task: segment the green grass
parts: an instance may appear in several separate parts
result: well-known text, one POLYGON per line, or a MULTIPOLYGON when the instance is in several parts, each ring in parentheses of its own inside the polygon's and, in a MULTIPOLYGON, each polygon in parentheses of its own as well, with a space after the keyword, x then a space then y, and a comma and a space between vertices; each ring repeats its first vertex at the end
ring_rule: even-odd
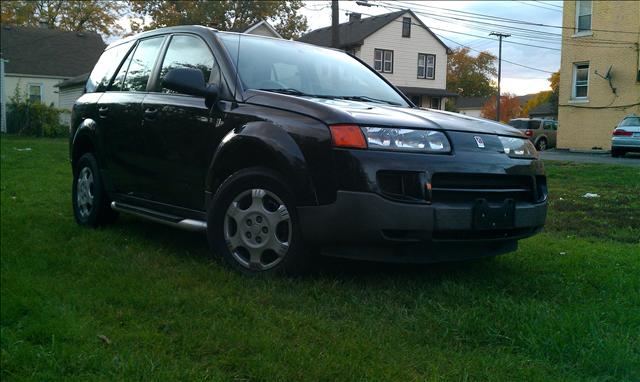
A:
POLYGON ((340 261, 324 261, 321 272, 303 278, 251 279, 234 274, 212 259, 204 237, 124 216, 113 226, 96 230, 81 228, 73 222, 70 200, 71 177, 65 140, 1 138, 1 376, 3 380, 246 380, 265 381, 434 380, 555 380, 640 381, 640 170, 632 167, 547 163, 552 200, 547 232, 521 242, 519 251, 492 260, 428 266, 396 266, 340 261), (600 199, 581 198, 585 192, 599 193, 600 199))

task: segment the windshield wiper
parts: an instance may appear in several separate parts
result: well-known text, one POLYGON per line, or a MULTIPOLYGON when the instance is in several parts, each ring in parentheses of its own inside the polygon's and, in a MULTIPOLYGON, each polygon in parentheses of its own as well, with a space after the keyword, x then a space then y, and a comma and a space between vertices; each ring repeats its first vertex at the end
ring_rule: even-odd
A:
POLYGON ((395 102, 379 99, 374 98, 362 95, 359 96, 355 95, 353 96, 340 96, 335 98, 338 98, 348 100, 362 101, 369 102, 381 103, 388 104, 396 106, 401 106, 401 104, 395 102))

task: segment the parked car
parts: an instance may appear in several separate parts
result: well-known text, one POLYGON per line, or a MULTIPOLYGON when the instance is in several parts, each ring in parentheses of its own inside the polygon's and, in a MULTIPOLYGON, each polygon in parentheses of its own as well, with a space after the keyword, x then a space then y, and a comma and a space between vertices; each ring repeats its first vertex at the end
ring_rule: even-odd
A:
POLYGON ((400 262, 448 261, 497 255, 515 250, 519 239, 536 234, 546 222, 547 194, 545 171, 534 147, 520 131, 488 121, 441 111, 419 109, 375 70, 344 52, 291 41, 222 32, 199 26, 159 28, 108 45, 86 84, 86 92, 73 107, 70 152, 73 175, 73 211, 78 224, 95 227, 113 221, 118 210, 177 227, 205 232, 214 251, 235 269, 248 274, 296 272, 309 266, 308 248, 325 255, 400 262))
POLYGON ((517 118, 509 121, 509 125, 523 131, 526 136, 531 140, 539 151, 543 151, 549 148, 554 148, 556 145, 556 140, 558 124, 557 121, 545 119, 529 118, 517 118))
POLYGON ((623 118, 621 122, 615 127, 612 136, 612 140, 611 155, 614 157, 623 156, 628 152, 640 152, 640 116, 632 114, 623 118))

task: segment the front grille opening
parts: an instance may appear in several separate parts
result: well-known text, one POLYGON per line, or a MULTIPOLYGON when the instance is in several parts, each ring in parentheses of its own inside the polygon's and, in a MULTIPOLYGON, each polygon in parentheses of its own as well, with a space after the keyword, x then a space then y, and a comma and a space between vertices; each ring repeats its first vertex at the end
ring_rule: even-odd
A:
POLYGON ((432 178, 432 198, 433 202, 467 202, 481 198, 491 202, 501 202, 507 199, 512 199, 518 202, 533 202, 537 200, 534 184, 534 177, 522 175, 492 174, 448 173, 435 173, 432 178))
POLYGON ((548 190, 547 185, 546 176, 542 175, 538 175, 537 177, 536 175, 536 180, 537 200, 535 201, 541 202, 547 199, 548 195, 548 190))
POLYGON ((416 201, 424 201, 425 199, 423 181, 425 177, 424 173, 418 172, 394 171, 379 171, 377 174, 377 179, 379 188, 382 194, 392 199, 416 201))

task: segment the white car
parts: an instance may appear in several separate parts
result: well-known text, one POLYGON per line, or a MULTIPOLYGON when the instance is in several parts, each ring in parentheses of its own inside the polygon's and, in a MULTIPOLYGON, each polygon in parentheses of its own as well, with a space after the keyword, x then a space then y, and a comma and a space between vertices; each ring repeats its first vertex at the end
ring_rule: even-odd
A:
POLYGON ((632 114, 623 118, 621 122, 617 125, 612 134, 612 141, 611 154, 613 157, 624 156, 625 153, 630 152, 640 152, 640 116, 632 114))

